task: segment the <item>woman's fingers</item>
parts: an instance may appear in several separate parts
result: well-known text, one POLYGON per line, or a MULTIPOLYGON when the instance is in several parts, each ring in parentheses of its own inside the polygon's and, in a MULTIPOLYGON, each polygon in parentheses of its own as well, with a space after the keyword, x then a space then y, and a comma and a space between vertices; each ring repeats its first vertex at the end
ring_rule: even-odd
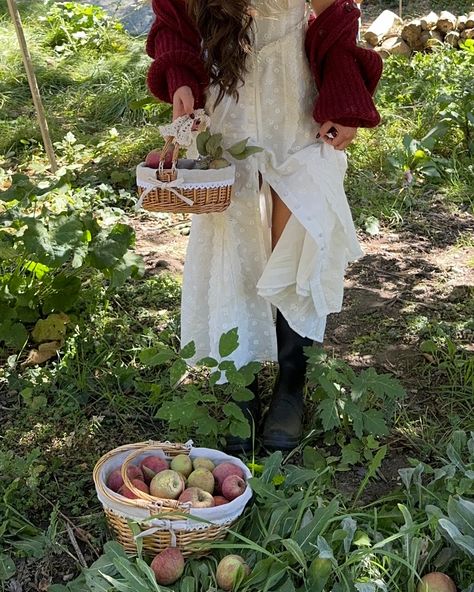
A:
POLYGON ((332 145, 335 149, 344 150, 353 140, 357 132, 357 128, 342 125, 329 121, 322 123, 319 134, 322 140, 326 143, 332 145))
POLYGON ((173 120, 183 115, 193 113, 194 109, 194 97, 191 88, 187 86, 184 86, 177 89, 174 94, 173 99, 173 120))

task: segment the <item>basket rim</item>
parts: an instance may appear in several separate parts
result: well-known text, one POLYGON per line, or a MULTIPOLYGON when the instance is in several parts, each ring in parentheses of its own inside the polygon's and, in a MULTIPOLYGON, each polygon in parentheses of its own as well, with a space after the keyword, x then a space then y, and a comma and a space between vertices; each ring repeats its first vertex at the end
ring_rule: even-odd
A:
MULTIPOLYGON (((197 510, 206 514, 206 510, 215 510, 215 506, 208 508, 193 508, 188 504, 184 504, 177 501, 149 496, 151 499, 138 498, 132 499, 122 496, 107 487, 105 480, 100 478, 100 472, 104 464, 118 454, 129 452, 123 462, 122 466, 132 455, 137 456, 147 451, 160 450, 170 459, 170 454, 166 455, 166 449, 176 455, 181 453, 190 454, 193 449, 199 449, 203 447, 193 447, 192 440, 184 444, 177 443, 153 441, 149 441, 122 445, 111 450, 104 454, 96 463, 93 470, 93 479, 96 489, 104 498, 116 503, 120 503, 131 511, 135 508, 148 511, 154 514, 162 512, 180 514, 174 518, 170 517, 169 520, 186 520, 182 515, 197 510)), ((241 460, 230 455, 226 455, 230 459, 234 459, 244 466, 247 471, 246 479, 250 472, 241 460)), ((249 483, 242 495, 251 490, 249 483)), ((147 495, 137 489, 139 495, 147 495)), ((231 500, 226 505, 231 504, 236 500, 231 500)), ((104 502, 100 499, 103 506, 104 502)), ((220 451, 216 449, 208 449, 220 451)))

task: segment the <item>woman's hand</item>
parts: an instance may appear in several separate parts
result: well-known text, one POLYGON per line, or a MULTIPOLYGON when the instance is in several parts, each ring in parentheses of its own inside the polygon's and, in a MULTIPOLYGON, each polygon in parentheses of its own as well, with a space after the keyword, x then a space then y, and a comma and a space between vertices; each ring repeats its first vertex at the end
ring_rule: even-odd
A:
POLYGON ((355 137, 357 132, 357 128, 344 126, 331 121, 327 121, 321 125, 318 138, 319 136, 326 143, 333 146, 336 150, 343 150, 352 142, 355 137))
POLYGON ((187 114, 189 115, 193 113, 194 109, 194 104, 195 100, 191 88, 188 86, 182 86, 177 89, 174 94, 173 99, 173 121, 177 118, 183 115, 187 114))

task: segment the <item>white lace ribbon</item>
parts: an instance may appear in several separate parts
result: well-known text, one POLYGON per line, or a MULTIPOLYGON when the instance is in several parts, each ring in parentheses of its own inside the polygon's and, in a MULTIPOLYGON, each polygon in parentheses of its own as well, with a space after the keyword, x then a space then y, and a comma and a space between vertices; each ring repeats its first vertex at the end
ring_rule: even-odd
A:
POLYGON ((139 199, 135 207, 136 210, 142 208, 144 200, 150 192, 158 188, 168 190, 185 203, 190 206, 194 205, 193 201, 175 189, 176 187, 180 187, 185 181, 181 178, 166 182, 161 181, 151 176, 147 176, 142 180, 140 180, 140 186, 146 188, 141 194, 139 199))

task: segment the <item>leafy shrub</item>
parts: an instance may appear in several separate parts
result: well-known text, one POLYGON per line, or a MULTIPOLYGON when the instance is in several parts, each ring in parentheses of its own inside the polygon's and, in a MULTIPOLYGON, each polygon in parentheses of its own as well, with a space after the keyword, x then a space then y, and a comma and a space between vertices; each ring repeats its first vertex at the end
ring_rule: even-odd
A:
POLYGON ((75 52, 84 47, 105 50, 112 50, 118 47, 117 41, 111 33, 115 31, 123 31, 123 26, 118 22, 112 20, 107 14, 105 10, 92 4, 85 4, 77 2, 55 2, 44 19, 50 28, 47 37, 47 43, 59 53, 75 52))
POLYGON ((28 327, 44 316, 54 312, 68 312, 72 310, 84 285, 98 272, 108 279, 111 287, 119 286, 129 277, 137 275, 142 269, 142 260, 129 250, 134 241, 134 233, 131 227, 117 221, 117 216, 105 211, 93 213, 88 203, 81 200, 81 190, 74 190, 64 180, 52 185, 46 184, 34 185, 26 175, 15 174, 9 189, 0 194, 3 205, 0 214, 0 307, 2 320, 0 324, 0 341, 11 347, 19 349, 23 347, 28 337, 28 327))
POLYGON ((320 418, 322 430, 327 440, 336 441, 341 445, 354 436, 359 439, 369 435, 377 437, 387 435, 389 426, 393 419, 397 404, 405 395, 405 391, 399 381, 387 374, 379 375, 373 367, 356 374, 344 360, 331 359, 323 349, 307 348, 308 360, 308 378, 313 387, 311 395, 317 406, 317 417, 320 418))

